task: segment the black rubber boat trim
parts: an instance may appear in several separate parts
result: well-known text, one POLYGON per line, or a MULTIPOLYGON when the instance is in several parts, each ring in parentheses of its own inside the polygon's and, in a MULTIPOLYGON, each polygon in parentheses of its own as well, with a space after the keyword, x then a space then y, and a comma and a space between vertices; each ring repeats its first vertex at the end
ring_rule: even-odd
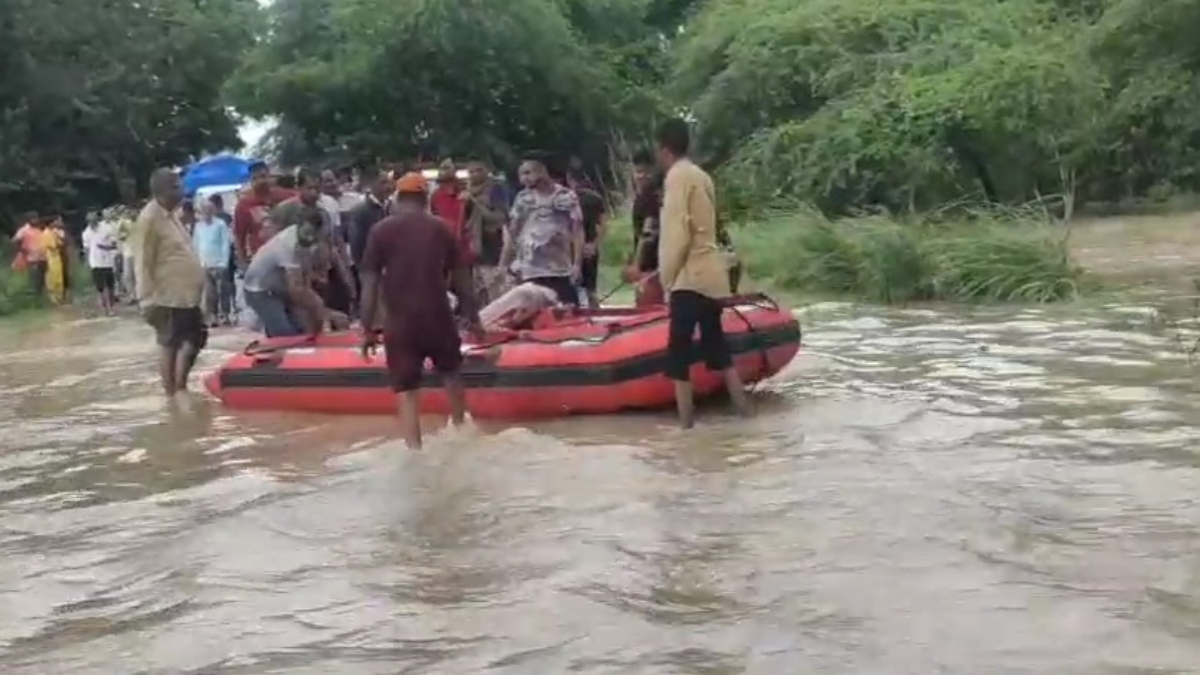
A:
MULTIPOLYGON (((467 388, 530 388, 607 386, 639 379, 663 372, 666 365, 666 350, 664 349, 598 367, 574 366, 552 367, 501 368, 482 360, 467 359, 461 374, 467 388)), ((220 371, 220 386, 225 391, 239 389, 286 389, 305 388, 338 389, 385 388, 389 386, 387 371, 376 366, 351 369, 284 369, 265 364, 252 368, 220 371)), ((728 339, 733 356, 768 350, 801 341, 800 325, 793 323, 729 335, 728 339)), ((427 371, 422 380, 422 388, 442 386, 440 375, 427 371)))

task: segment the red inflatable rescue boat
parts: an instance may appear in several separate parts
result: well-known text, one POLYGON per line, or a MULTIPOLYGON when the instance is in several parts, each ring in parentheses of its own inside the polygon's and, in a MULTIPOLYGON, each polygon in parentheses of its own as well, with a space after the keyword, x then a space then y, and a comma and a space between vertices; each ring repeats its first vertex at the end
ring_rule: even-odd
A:
MULTIPOLYGON (((494 335, 483 344, 463 344, 466 359, 462 371, 470 414, 478 418, 528 419, 581 414, 606 414, 632 409, 655 409, 673 406, 673 384, 664 376, 668 323, 666 307, 645 309, 549 310, 536 318, 532 329, 494 335)), ((227 406, 234 409, 285 410, 342 414, 391 414, 395 409, 395 395, 390 391, 382 353, 365 361, 359 350, 359 336, 354 333, 332 333, 315 337, 268 339, 254 342, 205 379, 206 389, 227 406)), ((781 371, 798 352, 802 332, 793 314, 763 295, 728 298, 723 321, 737 369, 746 383, 758 382, 781 371)), ((421 406, 424 413, 445 414, 449 408, 438 374, 428 371, 422 384, 421 406)), ((696 363, 691 373, 697 396, 709 396, 723 389, 721 376, 696 363)))

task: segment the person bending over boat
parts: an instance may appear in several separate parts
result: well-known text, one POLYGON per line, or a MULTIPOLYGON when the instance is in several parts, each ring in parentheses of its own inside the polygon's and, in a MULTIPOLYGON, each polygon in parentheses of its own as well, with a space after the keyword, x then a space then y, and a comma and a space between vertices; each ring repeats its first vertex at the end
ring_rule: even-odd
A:
POLYGON ((383 334, 387 369, 393 390, 399 394, 398 410, 407 447, 420 450, 422 441, 419 419, 419 393, 427 357, 441 376, 450 403, 452 424, 459 426, 465 422, 466 408, 464 387, 459 374, 463 361, 456 319, 447 297, 450 287, 458 299, 459 309, 468 319, 471 333, 480 340, 483 336, 467 251, 439 218, 428 212, 427 181, 417 172, 406 174, 397 181, 393 214, 373 226, 368 237, 360 271, 363 289, 362 308, 362 354, 369 359, 379 342, 374 328, 381 292, 385 313, 383 334))
POLYGON ((675 383, 675 395, 681 426, 689 429, 694 423, 694 395, 689 370, 697 355, 692 336, 698 327, 700 335, 699 355, 710 370, 721 371, 727 389, 739 412, 748 416, 751 410, 741 379, 733 365, 729 348, 722 326, 722 298, 731 295, 727 258, 717 242, 717 221, 715 188, 709 175, 688 158, 690 136, 687 124, 682 118, 664 122, 658 133, 658 160, 665 172, 659 243, 659 276, 668 297, 670 319, 668 345, 667 374, 675 383))
POLYGON ((319 333, 327 321, 338 327, 346 327, 349 321, 344 314, 327 309, 321 298, 307 281, 305 271, 308 255, 321 239, 324 222, 320 213, 315 210, 297 214, 304 219, 287 226, 258 249, 247 268, 243 280, 246 304, 258 317, 268 338, 294 336, 319 333))
POLYGON ((519 177, 524 187, 515 199, 510 216, 511 229, 500 264, 507 270, 515 258, 517 276, 520 282, 531 282, 553 290, 564 305, 579 306, 579 293, 576 287, 582 280, 584 245, 583 215, 578 198, 574 191, 552 180, 544 163, 536 159, 527 159, 519 168, 519 177))

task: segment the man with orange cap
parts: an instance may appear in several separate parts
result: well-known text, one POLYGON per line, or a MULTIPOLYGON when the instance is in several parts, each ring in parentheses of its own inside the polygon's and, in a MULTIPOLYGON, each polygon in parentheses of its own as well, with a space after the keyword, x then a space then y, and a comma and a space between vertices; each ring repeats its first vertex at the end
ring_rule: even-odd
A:
POLYGON ((465 393, 459 373, 463 360, 457 323, 447 295, 452 287, 460 309, 468 319, 473 334, 482 339, 482 331, 468 257, 460 241, 453 237, 441 220, 429 212, 427 183, 420 173, 407 173, 397 181, 393 213, 370 229, 360 271, 362 286, 363 357, 371 357, 378 343, 374 326, 380 300, 384 306, 383 332, 386 362, 392 387, 399 395, 399 413, 407 446, 418 450, 422 444, 419 420, 419 393, 424 377, 424 361, 429 359, 442 379, 450 403, 452 421, 456 426, 465 423, 465 393))

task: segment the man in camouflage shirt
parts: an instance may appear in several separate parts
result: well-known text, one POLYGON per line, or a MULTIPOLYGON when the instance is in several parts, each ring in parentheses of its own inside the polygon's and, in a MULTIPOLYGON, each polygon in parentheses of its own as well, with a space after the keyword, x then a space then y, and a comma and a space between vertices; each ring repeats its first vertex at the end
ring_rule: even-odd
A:
POLYGON ((561 303, 574 306, 579 304, 579 284, 581 279, 584 248, 583 217, 578 197, 573 191, 553 181, 543 162, 530 158, 521 165, 518 175, 524 188, 515 198, 510 215, 511 231, 500 263, 507 270, 515 259, 515 275, 521 283, 534 283, 554 291, 561 303))

